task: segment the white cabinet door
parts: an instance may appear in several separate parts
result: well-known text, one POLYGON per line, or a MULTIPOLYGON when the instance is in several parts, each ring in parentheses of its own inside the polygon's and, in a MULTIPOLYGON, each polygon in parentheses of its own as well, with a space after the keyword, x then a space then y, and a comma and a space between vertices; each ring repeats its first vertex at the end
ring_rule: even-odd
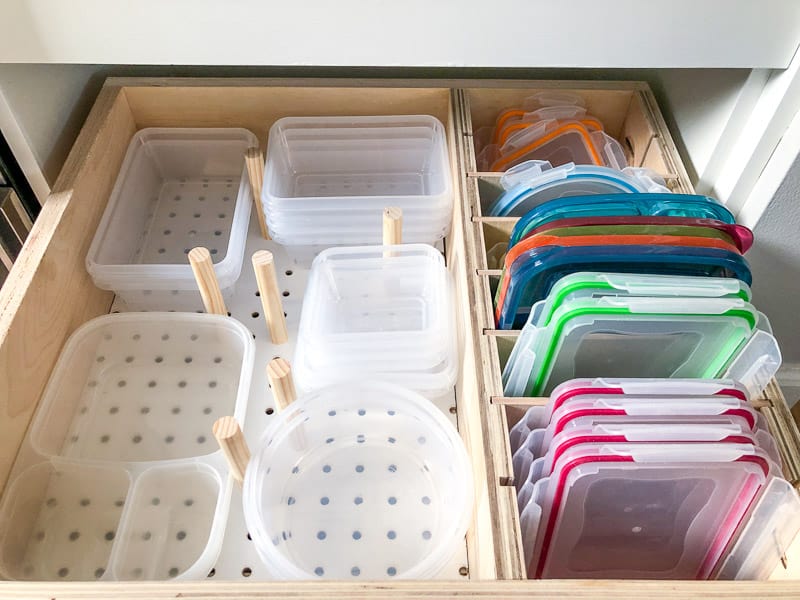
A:
POLYGON ((0 60, 10 62, 122 63, 136 64, 523 67, 715 67, 786 68, 800 41, 800 2, 793 0, 265 0, 4 0, 0 18, 7 24, 0 39, 0 60))

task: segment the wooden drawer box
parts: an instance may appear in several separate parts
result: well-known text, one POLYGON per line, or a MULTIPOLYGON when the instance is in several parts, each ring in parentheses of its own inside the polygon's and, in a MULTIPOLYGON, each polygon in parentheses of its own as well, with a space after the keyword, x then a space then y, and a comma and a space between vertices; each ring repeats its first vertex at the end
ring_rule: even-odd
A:
MULTIPOLYGON (((456 193, 452 232, 446 240, 446 259, 456 282, 460 352, 463 359, 456 390, 458 425, 474 463, 476 502, 474 520, 467 537, 468 566, 460 581, 358 583, 209 581, 190 583, 41 583, 3 582, 0 593, 12 596, 144 596, 148 597, 269 595, 274 597, 395 596, 411 597, 465 595, 475 596, 582 594, 617 596, 659 595, 702 588, 717 593, 785 595, 791 586, 778 583, 676 583, 596 581, 496 581, 524 579, 518 519, 506 432, 515 412, 506 405, 523 406, 532 400, 502 398, 499 360, 514 338, 494 331, 485 247, 508 231, 509 220, 482 217, 480 200, 496 186, 497 175, 476 173, 472 132, 493 122, 498 111, 541 89, 567 89, 581 92, 590 111, 606 123, 607 131, 622 141, 637 166, 646 166, 664 175, 673 190, 691 191, 691 185, 649 89, 644 84, 597 82, 439 82, 315 80, 212 80, 114 79, 107 81, 0 296, 0 481, 4 487, 49 374, 67 337, 83 322, 111 311, 113 295, 94 286, 84 267, 85 257, 131 137, 139 129, 152 126, 217 127, 248 127, 264 142, 271 123, 286 115, 431 114, 446 124, 456 193)), ((781 445, 789 477, 798 478, 798 436, 779 390, 774 385, 762 405, 781 445)))

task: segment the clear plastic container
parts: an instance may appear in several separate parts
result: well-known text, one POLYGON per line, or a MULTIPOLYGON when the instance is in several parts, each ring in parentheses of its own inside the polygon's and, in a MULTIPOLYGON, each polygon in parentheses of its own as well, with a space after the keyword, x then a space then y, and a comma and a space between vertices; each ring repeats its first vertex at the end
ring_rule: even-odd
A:
POLYGON ((431 246, 406 244, 398 246, 382 246, 327 249, 319 254, 312 265, 302 310, 294 363, 297 386, 301 389, 316 389, 332 383, 361 376, 391 381, 430 395, 447 393, 454 385, 458 367, 455 324, 452 308, 452 285, 441 254, 431 246))
POLYGON ((187 256, 189 250, 196 246, 209 247, 223 294, 230 295, 241 270, 252 199, 244 162, 245 150, 259 144, 254 134, 245 129, 189 128, 148 128, 137 132, 131 141, 110 198, 86 258, 86 267, 98 287, 115 291, 131 310, 163 310, 166 306, 188 310, 202 309, 202 304, 187 256))
POLYGON ((14 478, 0 508, 0 572, 12 579, 66 580, 203 579, 219 556, 233 487, 223 458, 210 430, 218 417, 231 414, 244 423, 254 357, 254 343, 249 330, 232 318, 190 313, 124 313, 96 318, 79 328, 68 340, 55 367, 31 426, 31 466, 14 478))
POLYGON ((380 243, 382 210, 388 206, 397 206, 404 210, 404 238, 412 242, 435 243, 449 232, 453 198, 451 176, 443 125, 433 116, 323 117, 286 117, 275 122, 270 131, 262 198, 271 234, 277 242, 291 246, 380 243))
POLYGON ((180 459, 218 452, 217 444, 209 433, 216 418, 231 414, 241 421, 245 415, 254 351, 252 336, 246 328, 234 319, 214 315, 187 313, 120 313, 97 318, 80 327, 68 340, 54 369, 32 426, 31 443, 39 454, 85 461, 122 461, 137 462, 180 459))
POLYGON ((245 519, 260 558, 273 577, 280 579, 424 579, 437 575, 463 541, 472 513, 473 493, 470 462, 458 433, 433 404, 415 393, 391 384, 355 381, 302 396, 276 417, 254 452, 246 472, 243 495, 245 519))

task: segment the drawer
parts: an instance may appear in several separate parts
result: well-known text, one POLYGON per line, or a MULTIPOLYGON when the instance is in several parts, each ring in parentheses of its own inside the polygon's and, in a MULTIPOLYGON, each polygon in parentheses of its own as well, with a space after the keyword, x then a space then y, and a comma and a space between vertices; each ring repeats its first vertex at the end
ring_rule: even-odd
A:
MULTIPOLYGON (((649 89, 644 84, 604 82, 448 82, 113 79, 106 83, 0 296, 0 482, 6 488, 34 412, 59 353, 70 334, 87 320, 112 311, 114 296, 95 287, 85 269, 85 257, 132 136, 143 127, 243 127, 252 130, 264 144, 271 123, 288 115, 431 114, 446 125, 456 194, 452 230, 445 242, 445 259, 456 283, 456 310, 462 363, 456 387, 455 409, 459 430, 471 456, 475 482, 475 511, 466 542, 466 561, 450 581, 355 583, 233 581, 217 578, 202 582, 122 583, 3 583, 0 592, 12 595, 85 596, 90 594, 168 596, 267 594, 276 597, 332 597, 366 593, 371 596, 475 595, 480 596, 588 593, 612 597, 669 594, 659 582, 499 581, 525 578, 507 432, 522 406, 538 400, 502 398, 500 360, 513 341, 513 334, 493 330, 490 290, 491 277, 486 260, 487 245, 507 234, 510 220, 482 217, 481 200, 497 188, 497 175, 477 172, 472 137, 479 127, 491 124, 500 108, 514 104, 538 90, 563 89, 581 92, 591 112, 606 122, 608 132, 620 140, 636 165, 654 169, 677 191, 691 191, 691 184, 649 89)), ((772 385, 760 404, 779 442, 790 479, 798 480, 800 453, 797 431, 778 388, 772 385)), ((785 595, 790 588, 776 582, 766 584, 721 582, 709 584, 716 592, 785 595)), ((690 591, 696 583, 670 583, 669 589, 690 591)))

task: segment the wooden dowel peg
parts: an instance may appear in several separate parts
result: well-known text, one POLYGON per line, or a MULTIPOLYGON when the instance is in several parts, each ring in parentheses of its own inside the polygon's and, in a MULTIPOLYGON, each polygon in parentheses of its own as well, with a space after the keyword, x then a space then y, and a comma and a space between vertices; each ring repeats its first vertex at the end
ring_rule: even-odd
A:
POLYGON ((245 158, 252 195, 256 209, 259 226, 263 238, 269 240, 270 238, 261 197, 263 184, 264 168, 264 156, 260 149, 256 147, 251 147, 246 151, 245 158))
POLYGON ((268 326, 272 342, 276 344, 282 344, 288 342, 288 335, 285 316, 279 291, 274 263, 274 258, 271 252, 264 250, 253 253, 252 262, 255 273, 264 315, 268 326))
POLYGON ((402 209, 398 207, 386 207, 383 212, 383 245, 397 245, 402 243, 402 221, 403 223, 402 209))
POLYGON ((218 419, 213 426, 213 434, 222 450, 235 481, 241 486, 243 483, 247 465, 250 459, 250 452, 240 426, 233 416, 225 416, 218 419))
POLYGON ((227 315, 227 309, 225 305, 221 290, 218 282, 209 250, 203 247, 196 247, 191 250, 188 255, 189 261, 203 301, 206 312, 212 314, 227 315))
POLYGON ((296 398, 296 392, 291 372, 290 364, 284 359, 279 357, 271 360, 267 366, 267 375, 272 391, 273 396, 277 410, 281 411, 287 408, 296 398))

